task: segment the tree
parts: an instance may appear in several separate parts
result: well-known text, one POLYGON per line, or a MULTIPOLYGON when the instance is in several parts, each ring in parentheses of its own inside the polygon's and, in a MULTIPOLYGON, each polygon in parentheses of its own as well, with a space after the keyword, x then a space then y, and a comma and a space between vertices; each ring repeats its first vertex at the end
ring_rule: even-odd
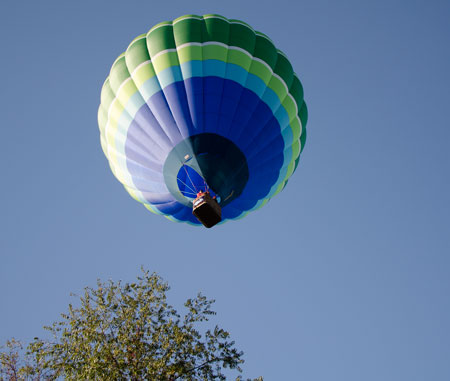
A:
POLYGON ((213 301, 200 294, 184 303, 187 311, 182 317, 167 301, 165 296, 170 287, 156 274, 143 270, 135 283, 108 282, 104 283, 98 281, 96 288, 86 287, 78 307, 70 305, 67 313, 61 315, 63 319, 44 328, 50 331, 53 340, 35 339, 29 344, 23 365, 19 360, 20 343, 14 340, 7 343, 7 351, 1 353, 0 381, 4 375, 10 380, 53 380, 63 378, 69 380, 145 380, 164 381, 225 380, 224 369, 229 368, 242 372, 240 366, 243 362, 243 352, 237 350, 227 331, 217 326, 213 329, 199 330, 200 323, 207 322, 210 316, 216 314, 211 308, 213 301))
POLYGON ((42 364, 40 364, 36 361, 36 357, 29 353, 24 353, 24 349, 21 343, 13 338, 7 341, 4 347, 4 351, 0 351, 0 381, 9 380, 9 381, 30 380, 34 381, 47 380, 51 380, 55 379, 53 370, 47 369, 43 369, 42 364))

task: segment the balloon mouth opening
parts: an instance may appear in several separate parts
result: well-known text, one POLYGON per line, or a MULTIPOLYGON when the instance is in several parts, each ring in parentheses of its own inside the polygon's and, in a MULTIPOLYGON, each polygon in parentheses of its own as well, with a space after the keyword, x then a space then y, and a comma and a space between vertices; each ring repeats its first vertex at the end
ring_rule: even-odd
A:
POLYGON ((166 186, 175 199, 187 207, 192 207, 193 201, 200 191, 209 191, 212 197, 216 196, 218 202, 222 208, 241 195, 249 178, 249 172, 246 157, 232 141, 220 135, 212 133, 202 133, 187 138, 176 145, 169 153, 165 161, 163 170, 166 186))

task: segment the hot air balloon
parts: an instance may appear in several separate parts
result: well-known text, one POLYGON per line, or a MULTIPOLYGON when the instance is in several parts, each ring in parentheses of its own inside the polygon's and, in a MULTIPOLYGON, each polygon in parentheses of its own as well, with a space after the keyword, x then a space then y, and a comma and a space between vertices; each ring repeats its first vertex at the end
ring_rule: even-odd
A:
POLYGON ((125 52, 116 59, 102 88, 98 119, 102 149, 108 160, 111 170, 132 197, 143 204, 148 210, 174 221, 210 227, 221 221, 237 219, 262 206, 283 189, 297 167, 306 137, 307 108, 303 98, 303 88, 288 59, 267 36, 241 21, 214 15, 186 15, 169 22, 163 22, 133 40, 125 52))

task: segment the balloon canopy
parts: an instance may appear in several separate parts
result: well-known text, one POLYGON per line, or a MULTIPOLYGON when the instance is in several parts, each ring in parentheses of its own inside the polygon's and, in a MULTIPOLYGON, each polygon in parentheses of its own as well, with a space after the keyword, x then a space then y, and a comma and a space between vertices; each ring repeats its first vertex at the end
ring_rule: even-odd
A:
POLYGON ((102 149, 108 160, 112 171, 131 196, 152 212, 163 215, 171 220, 198 225, 199 221, 192 215, 192 203, 198 192, 207 190, 216 197, 222 209, 222 221, 237 219, 260 207, 284 188, 297 166, 306 138, 307 109, 303 97, 303 88, 289 61, 267 36, 253 29, 246 23, 216 15, 185 15, 171 22, 163 22, 133 40, 125 52, 116 59, 102 89, 98 117, 102 149))

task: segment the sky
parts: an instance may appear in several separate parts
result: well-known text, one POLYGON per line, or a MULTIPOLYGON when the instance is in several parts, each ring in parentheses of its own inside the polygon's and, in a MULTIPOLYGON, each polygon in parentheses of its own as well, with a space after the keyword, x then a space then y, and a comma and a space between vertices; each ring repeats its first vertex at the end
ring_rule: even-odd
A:
POLYGON ((212 321, 230 332, 238 348, 245 352, 244 376, 264 376, 264 380, 353 381, 446 381, 450 379, 450 165, 448 116, 450 108, 450 3, 446 1, 349 1, 231 0, 225 1, 131 0, 27 1, 19 0, 0 3, 0 35, 2 84, 0 98, 2 148, 0 152, 0 343, 13 336, 25 342, 44 334, 42 326, 56 321, 74 299, 70 295, 101 279, 133 281, 142 267, 158 273, 171 285, 169 300, 177 308, 200 291, 215 300, 216 318, 212 321), (97 114, 101 87, 115 58, 124 51, 133 38, 148 31, 154 24, 184 15, 209 13, 243 20, 269 36, 289 58, 303 85, 309 110, 308 139, 298 167, 285 190, 258 211, 210 230, 174 223, 151 213, 131 198, 113 176, 100 147, 97 114))

